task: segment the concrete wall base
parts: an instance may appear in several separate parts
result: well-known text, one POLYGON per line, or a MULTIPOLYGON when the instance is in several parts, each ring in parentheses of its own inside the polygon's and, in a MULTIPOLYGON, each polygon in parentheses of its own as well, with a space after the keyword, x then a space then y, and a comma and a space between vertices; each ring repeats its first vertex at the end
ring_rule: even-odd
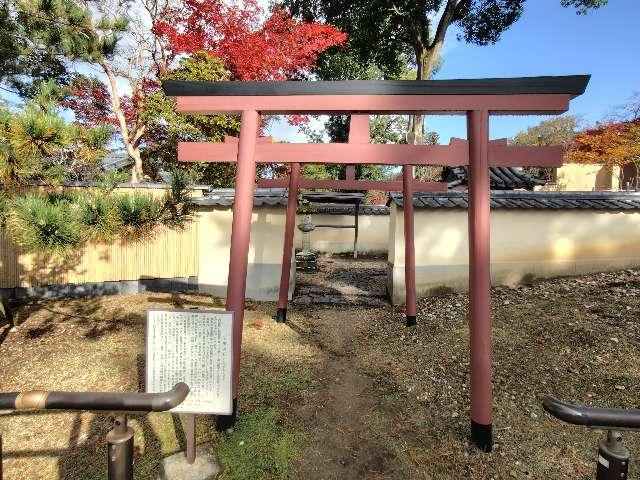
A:
MULTIPOLYGON (((281 270, 281 264, 256 264, 248 263, 247 275, 246 290, 245 295, 247 299, 262 301, 277 301, 279 296, 279 290, 281 270)), ((227 286, 226 281, 222 284, 207 284, 201 283, 199 286, 199 292, 209 294, 217 297, 226 298, 227 286)), ((295 287, 295 256, 292 256, 292 264, 289 284, 288 299, 292 300, 295 287)))
MULTIPOLYGON (((540 279, 582 275, 600 272, 613 271, 631 268, 640 268, 640 257, 626 258, 589 259, 568 261, 509 262, 491 263, 491 281, 493 286, 511 286, 530 283, 540 279)), ((445 293, 468 291, 468 264, 463 264, 450 265, 416 266, 416 289, 417 299, 445 293)), ((387 265, 387 291, 393 305, 404 305, 405 299, 404 266, 387 265)))
MULTIPOLYGON (((76 298, 109 295, 118 295, 135 294, 148 292, 171 293, 175 292, 202 293, 222 298, 226 297, 227 285, 214 285, 200 284, 197 277, 191 277, 147 279, 124 281, 92 282, 80 284, 51 285, 35 287, 0 288, 0 296, 10 299, 21 298, 76 298)), ((273 301, 278 300, 280 271, 280 265, 261 265, 249 264, 248 268, 246 298, 254 300, 265 301, 273 301)), ((295 285, 295 275, 292 275, 289 287, 289 299, 292 298, 295 285)))
POLYGON ((148 292, 198 292, 198 277, 165 278, 155 279, 155 278, 125 281, 92 282, 80 284, 51 285, 36 287, 26 287, 4 288, 0 289, 0 294, 8 298, 55 298, 68 297, 73 298, 108 295, 115 295, 134 294, 148 292))

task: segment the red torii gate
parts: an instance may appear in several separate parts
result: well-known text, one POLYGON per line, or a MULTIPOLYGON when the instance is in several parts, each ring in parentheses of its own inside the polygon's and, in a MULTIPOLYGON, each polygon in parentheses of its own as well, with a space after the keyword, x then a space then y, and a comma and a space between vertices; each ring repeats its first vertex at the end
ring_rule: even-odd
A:
MULTIPOLYGON (((178 112, 197 114, 242 113, 239 142, 212 143, 192 142, 179 144, 178 157, 181 162, 237 162, 226 309, 235 312, 234 339, 234 414, 221 423, 233 424, 236 414, 248 255, 256 162, 293 164, 290 182, 299 179, 299 163, 331 163, 404 165, 402 188, 404 196, 405 220, 412 209, 414 182, 410 172, 413 165, 469 165, 469 308, 471 387, 471 433, 474 443, 485 452, 492 449, 491 329, 490 308, 490 197, 489 166, 558 166, 562 164, 562 150, 558 147, 507 146, 505 142, 489 142, 489 114, 558 114, 568 110, 570 100, 584 92, 590 76, 577 76, 458 80, 397 81, 283 82, 219 82, 165 81, 162 86, 166 94, 176 98, 178 112), (445 113, 466 115, 468 141, 457 140, 448 145, 410 145, 370 144, 364 140, 364 122, 359 120, 358 132, 350 143, 316 144, 276 144, 257 141, 261 114, 343 114, 362 115, 390 113, 403 114, 445 113)), ((405 243, 413 242, 413 224, 405 221, 405 243)), ((295 217, 295 195, 290 194, 287 217, 295 217)), ((415 262, 413 255, 404 262, 415 262)))
MULTIPOLYGON (((424 182, 414 179, 411 165, 403 165, 403 180, 380 181, 368 180, 356 180, 355 165, 351 164, 346 166, 346 180, 322 180, 300 177, 300 162, 292 162, 288 179, 258 179, 258 186, 265 188, 288 188, 288 198, 280 282, 276 318, 276 322, 285 323, 288 300, 288 289, 290 277, 290 269, 297 205, 297 193, 299 188, 326 189, 404 191, 410 187, 414 191, 426 192, 447 191, 447 184, 442 182, 424 182), (404 187, 405 181, 410 183, 404 187)), ((407 326, 416 326, 415 255, 413 225, 413 204, 404 209, 405 247, 405 269, 405 281, 406 289, 405 314, 407 326)), ((369 144, 370 134, 369 115, 355 114, 350 117, 348 144, 369 144)), ((228 144, 238 144, 238 137, 225 137, 224 142, 228 144)), ((273 143, 272 137, 258 137, 258 143, 273 143)), ((238 152, 231 152, 232 157, 238 152)), ((345 159, 342 163, 346 163, 349 159, 345 159)))

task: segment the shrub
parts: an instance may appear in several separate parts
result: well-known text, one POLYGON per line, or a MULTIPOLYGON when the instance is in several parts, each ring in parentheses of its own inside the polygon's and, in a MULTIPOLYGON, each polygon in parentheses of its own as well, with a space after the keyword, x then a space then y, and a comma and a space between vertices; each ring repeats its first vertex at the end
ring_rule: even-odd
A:
POLYGON ((112 201, 110 197, 102 195, 87 195, 79 197, 78 202, 78 210, 77 214, 83 238, 87 241, 91 241, 104 242, 113 239, 118 232, 119 224, 118 218, 112 201))
POLYGON ((10 203, 7 219, 7 224, 12 236, 17 243, 28 251, 37 251, 52 254, 64 254, 81 243, 82 239, 70 203, 66 201, 51 202, 46 198, 33 195, 14 198, 10 203))
POLYGON ((161 218, 163 210, 163 202, 152 197, 151 195, 135 192, 131 194, 116 195, 114 203, 118 219, 121 226, 121 234, 123 238, 130 240, 142 240, 147 239, 153 236, 154 230, 161 218))
POLYGON ((114 189, 119 183, 124 183, 129 181, 130 177, 130 173, 122 170, 110 169, 101 175, 98 180, 102 188, 110 190, 114 189))
POLYGON ((44 196, 43 200, 48 203, 56 205, 64 203, 71 208, 71 204, 72 205, 77 202, 81 194, 71 190, 63 190, 58 189, 54 190, 47 190, 44 196))
POLYGON ((192 180, 190 175, 186 172, 181 170, 176 169, 171 173, 170 188, 164 200, 164 218, 163 223, 170 228, 175 228, 179 229, 184 228, 189 221, 192 220, 194 205, 189 192, 188 187, 192 180))

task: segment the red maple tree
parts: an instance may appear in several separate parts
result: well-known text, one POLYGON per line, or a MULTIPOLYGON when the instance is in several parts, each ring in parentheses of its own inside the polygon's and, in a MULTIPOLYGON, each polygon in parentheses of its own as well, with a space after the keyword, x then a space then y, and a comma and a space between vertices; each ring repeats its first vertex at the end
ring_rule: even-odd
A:
MULTIPOLYGON (((73 77, 67 89, 65 97, 60 103, 62 107, 70 109, 74 114, 76 123, 89 127, 93 127, 102 124, 118 125, 118 121, 113 110, 110 93, 104 82, 97 78, 78 74, 73 77)), ((140 87, 131 95, 121 95, 120 100, 122 109, 128 126, 134 125, 138 120, 138 115, 144 98, 160 88, 159 83, 153 80, 143 80, 140 87)))
POLYGON ((158 37, 166 42, 173 54, 192 53, 203 50, 221 59, 234 80, 285 80, 309 74, 319 54, 330 47, 343 44, 347 38, 345 34, 328 25, 296 21, 283 8, 275 7, 263 21, 264 11, 255 0, 247 0, 240 4, 229 4, 219 0, 184 0, 181 7, 169 10, 161 21, 154 22, 153 31, 158 37))
POLYGON ((620 172, 620 184, 624 185, 625 167, 632 164, 634 168, 635 183, 636 188, 640 169, 640 118, 630 121, 599 124, 595 127, 579 133, 574 137, 571 149, 566 156, 569 160, 577 163, 594 164, 601 164, 612 170, 618 167, 620 172))
POLYGON ((109 93, 105 84, 97 78, 92 78, 82 75, 75 75, 67 88, 66 94, 60 105, 74 112, 76 122, 89 127, 93 127, 97 125, 106 123, 115 124, 115 116, 114 116, 109 93))

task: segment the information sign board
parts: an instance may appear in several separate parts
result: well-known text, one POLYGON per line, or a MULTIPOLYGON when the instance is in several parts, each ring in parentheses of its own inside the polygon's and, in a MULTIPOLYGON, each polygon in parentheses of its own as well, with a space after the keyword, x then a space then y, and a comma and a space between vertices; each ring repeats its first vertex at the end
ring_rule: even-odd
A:
POLYGON ((155 393, 170 390, 177 382, 184 382, 191 388, 185 402, 170 411, 178 413, 232 414, 232 378, 233 312, 205 310, 148 310, 146 334, 146 391, 155 393))

